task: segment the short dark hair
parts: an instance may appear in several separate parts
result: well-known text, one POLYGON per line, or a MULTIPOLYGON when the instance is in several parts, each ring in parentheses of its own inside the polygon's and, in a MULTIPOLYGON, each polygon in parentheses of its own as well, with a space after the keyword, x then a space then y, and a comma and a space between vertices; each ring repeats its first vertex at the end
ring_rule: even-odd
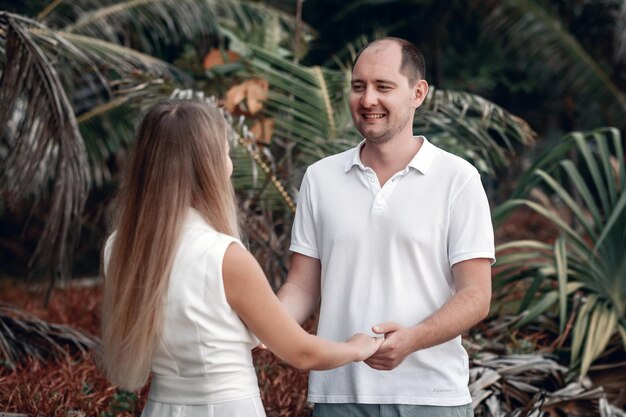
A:
POLYGON ((393 37, 386 37, 371 42, 358 52, 352 64, 352 71, 360 56, 366 49, 378 43, 385 41, 391 41, 400 45, 402 58, 401 61, 400 72, 407 77, 410 85, 413 85, 421 79, 425 79, 426 74, 425 67, 425 60, 423 54, 419 48, 412 43, 404 39, 393 37))

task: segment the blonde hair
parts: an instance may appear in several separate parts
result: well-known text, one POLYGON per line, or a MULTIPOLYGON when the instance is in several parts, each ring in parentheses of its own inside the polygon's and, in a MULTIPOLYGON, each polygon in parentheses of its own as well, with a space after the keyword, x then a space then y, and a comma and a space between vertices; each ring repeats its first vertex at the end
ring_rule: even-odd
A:
POLYGON ((180 100, 168 100, 152 107, 145 116, 138 129, 132 154, 117 197, 115 228, 105 280, 102 322, 102 364, 111 382, 124 389, 133 390, 142 386, 149 376, 152 358, 162 326, 162 317, 170 274, 184 220, 191 206, 217 231, 239 238, 234 193, 227 164, 226 122, 217 109, 203 102, 180 100))

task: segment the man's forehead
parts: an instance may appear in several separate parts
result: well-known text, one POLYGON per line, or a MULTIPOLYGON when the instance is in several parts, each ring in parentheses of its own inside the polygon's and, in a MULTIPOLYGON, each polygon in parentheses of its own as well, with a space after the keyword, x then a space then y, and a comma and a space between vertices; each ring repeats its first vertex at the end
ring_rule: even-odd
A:
POLYGON ((388 41, 382 41, 370 46, 363 50, 356 62, 353 69, 357 69, 363 62, 372 60, 376 63, 391 63, 397 60, 398 70, 400 68, 402 56, 400 45, 394 42, 388 41))
POLYGON ((369 47, 362 52, 354 66, 351 76, 353 82, 362 80, 364 76, 368 78, 374 77, 377 79, 369 81, 384 82, 397 82, 399 78, 407 78, 401 72, 401 49, 399 45, 394 42, 388 41, 381 41, 369 47), (395 46, 398 50, 392 50, 395 46))
POLYGON ((388 40, 382 40, 384 41, 379 41, 369 46, 364 50, 363 49, 362 55, 371 54, 379 54, 384 53, 388 55, 393 55, 399 57, 401 56, 401 46, 396 42, 388 40))

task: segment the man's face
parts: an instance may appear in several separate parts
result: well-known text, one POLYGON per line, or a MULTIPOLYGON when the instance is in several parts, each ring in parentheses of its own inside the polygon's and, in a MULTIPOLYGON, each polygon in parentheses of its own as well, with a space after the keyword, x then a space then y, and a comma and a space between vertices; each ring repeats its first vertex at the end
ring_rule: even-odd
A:
POLYGON ((422 102, 417 103, 415 99, 416 86, 410 86, 407 77, 400 73, 401 59, 401 46, 392 41, 378 43, 364 50, 357 61, 352 73, 351 90, 349 99, 352 117, 356 128, 367 140, 373 143, 384 143, 401 134, 412 136, 412 123, 415 109, 422 102))

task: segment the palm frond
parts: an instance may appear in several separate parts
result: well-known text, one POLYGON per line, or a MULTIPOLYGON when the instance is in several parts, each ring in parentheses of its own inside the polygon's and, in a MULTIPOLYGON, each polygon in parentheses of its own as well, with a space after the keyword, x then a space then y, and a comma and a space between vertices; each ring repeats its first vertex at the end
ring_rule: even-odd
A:
MULTIPOLYGON (((67 276, 71 247, 77 236, 80 223, 79 219, 91 182, 90 173, 94 173, 99 181, 105 174, 89 167, 98 151, 93 140, 85 141, 80 131, 76 114, 90 120, 95 109, 131 98, 146 80, 162 77, 172 80, 185 80, 186 76, 168 64, 151 57, 114 44, 73 34, 54 32, 39 23, 24 17, 0 12, 0 28, 4 34, 6 58, 0 81, 0 126, 3 132, 0 153, 3 164, 0 175, 5 204, 14 208, 27 201, 43 201, 48 195, 51 200, 45 227, 33 256, 33 274, 50 276, 52 286, 57 278, 67 276)), ((107 141, 99 136, 100 143, 107 141)))
POLYGON ((508 0, 497 3, 485 25, 487 34, 495 39, 501 39, 507 50, 523 61, 528 72, 556 91, 566 91, 579 99, 581 104, 591 98, 615 103, 622 111, 626 113, 626 99, 620 88, 614 83, 609 75, 589 54, 579 43, 573 35, 566 30, 558 19, 552 16, 544 9, 531 0, 516 1, 508 0))
POLYGON ((496 169, 506 166, 514 152, 514 145, 530 146, 534 141, 536 134, 525 121, 482 97, 470 93, 446 90, 439 90, 431 87, 427 99, 418 110, 414 122, 414 130, 423 134, 441 147, 470 161, 482 172, 493 175, 496 169))
MULTIPOLYGON (((178 43, 201 36, 219 37, 220 29, 224 24, 238 27, 244 32, 250 32, 267 21, 276 20, 285 33, 293 34, 296 27, 296 18, 265 4, 251 1, 233 0, 136 0, 79 0, 66 4, 60 4, 39 17, 48 25, 56 29, 125 45, 148 52, 154 52, 164 45, 178 43)), ((314 32, 308 25, 303 25, 304 39, 310 39, 314 32)), ((282 40, 293 50, 293 36, 284 36, 282 40)))
POLYGON ((317 67, 308 67, 294 63, 285 57, 250 44, 246 44, 233 40, 230 45, 244 57, 247 77, 257 77, 267 80, 270 86, 269 97, 265 104, 264 112, 275 121, 275 135, 296 143, 298 153, 296 157, 301 166, 305 167, 324 157, 351 147, 358 141, 359 137, 352 125, 347 102, 347 78, 345 72, 317 67))
POLYGON ((352 41, 345 44, 326 61, 323 65, 325 67, 330 68, 334 66, 343 71, 351 71, 352 64, 358 52, 368 44, 372 39, 365 35, 360 35, 352 41))
POLYGON ((86 153, 70 101, 66 94, 58 73, 53 64, 35 41, 27 26, 34 26, 31 22, 11 14, 0 13, 0 25, 6 33, 6 58, 9 65, 5 67, 0 82, 0 124, 3 128, 8 125, 14 127, 9 132, 10 151, 5 160, 0 182, 8 204, 14 204, 51 186, 53 191, 49 218, 34 254, 34 259, 40 260, 40 267, 53 265, 52 279, 66 274, 68 246, 76 236, 79 217, 86 199, 90 180, 88 175, 86 153))
POLYGON ((53 45, 56 52, 78 52, 82 55, 94 66, 105 68, 109 73, 109 78, 113 75, 125 75, 139 72, 148 77, 162 77, 184 82, 192 79, 181 70, 172 65, 150 55, 112 42, 68 32, 54 32, 56 38, 63 41, 66 46, 73 47, 72 50, 64 49, 59 50, 57 45, 53 45))
POLYGON ((19 362, 28 358, 35 358, 46 360, 74 351, 84 353, 98 345, 98 339, 65 325, 48 323, 14 307, 0 303, 0 362, 12 368, 19 362))

